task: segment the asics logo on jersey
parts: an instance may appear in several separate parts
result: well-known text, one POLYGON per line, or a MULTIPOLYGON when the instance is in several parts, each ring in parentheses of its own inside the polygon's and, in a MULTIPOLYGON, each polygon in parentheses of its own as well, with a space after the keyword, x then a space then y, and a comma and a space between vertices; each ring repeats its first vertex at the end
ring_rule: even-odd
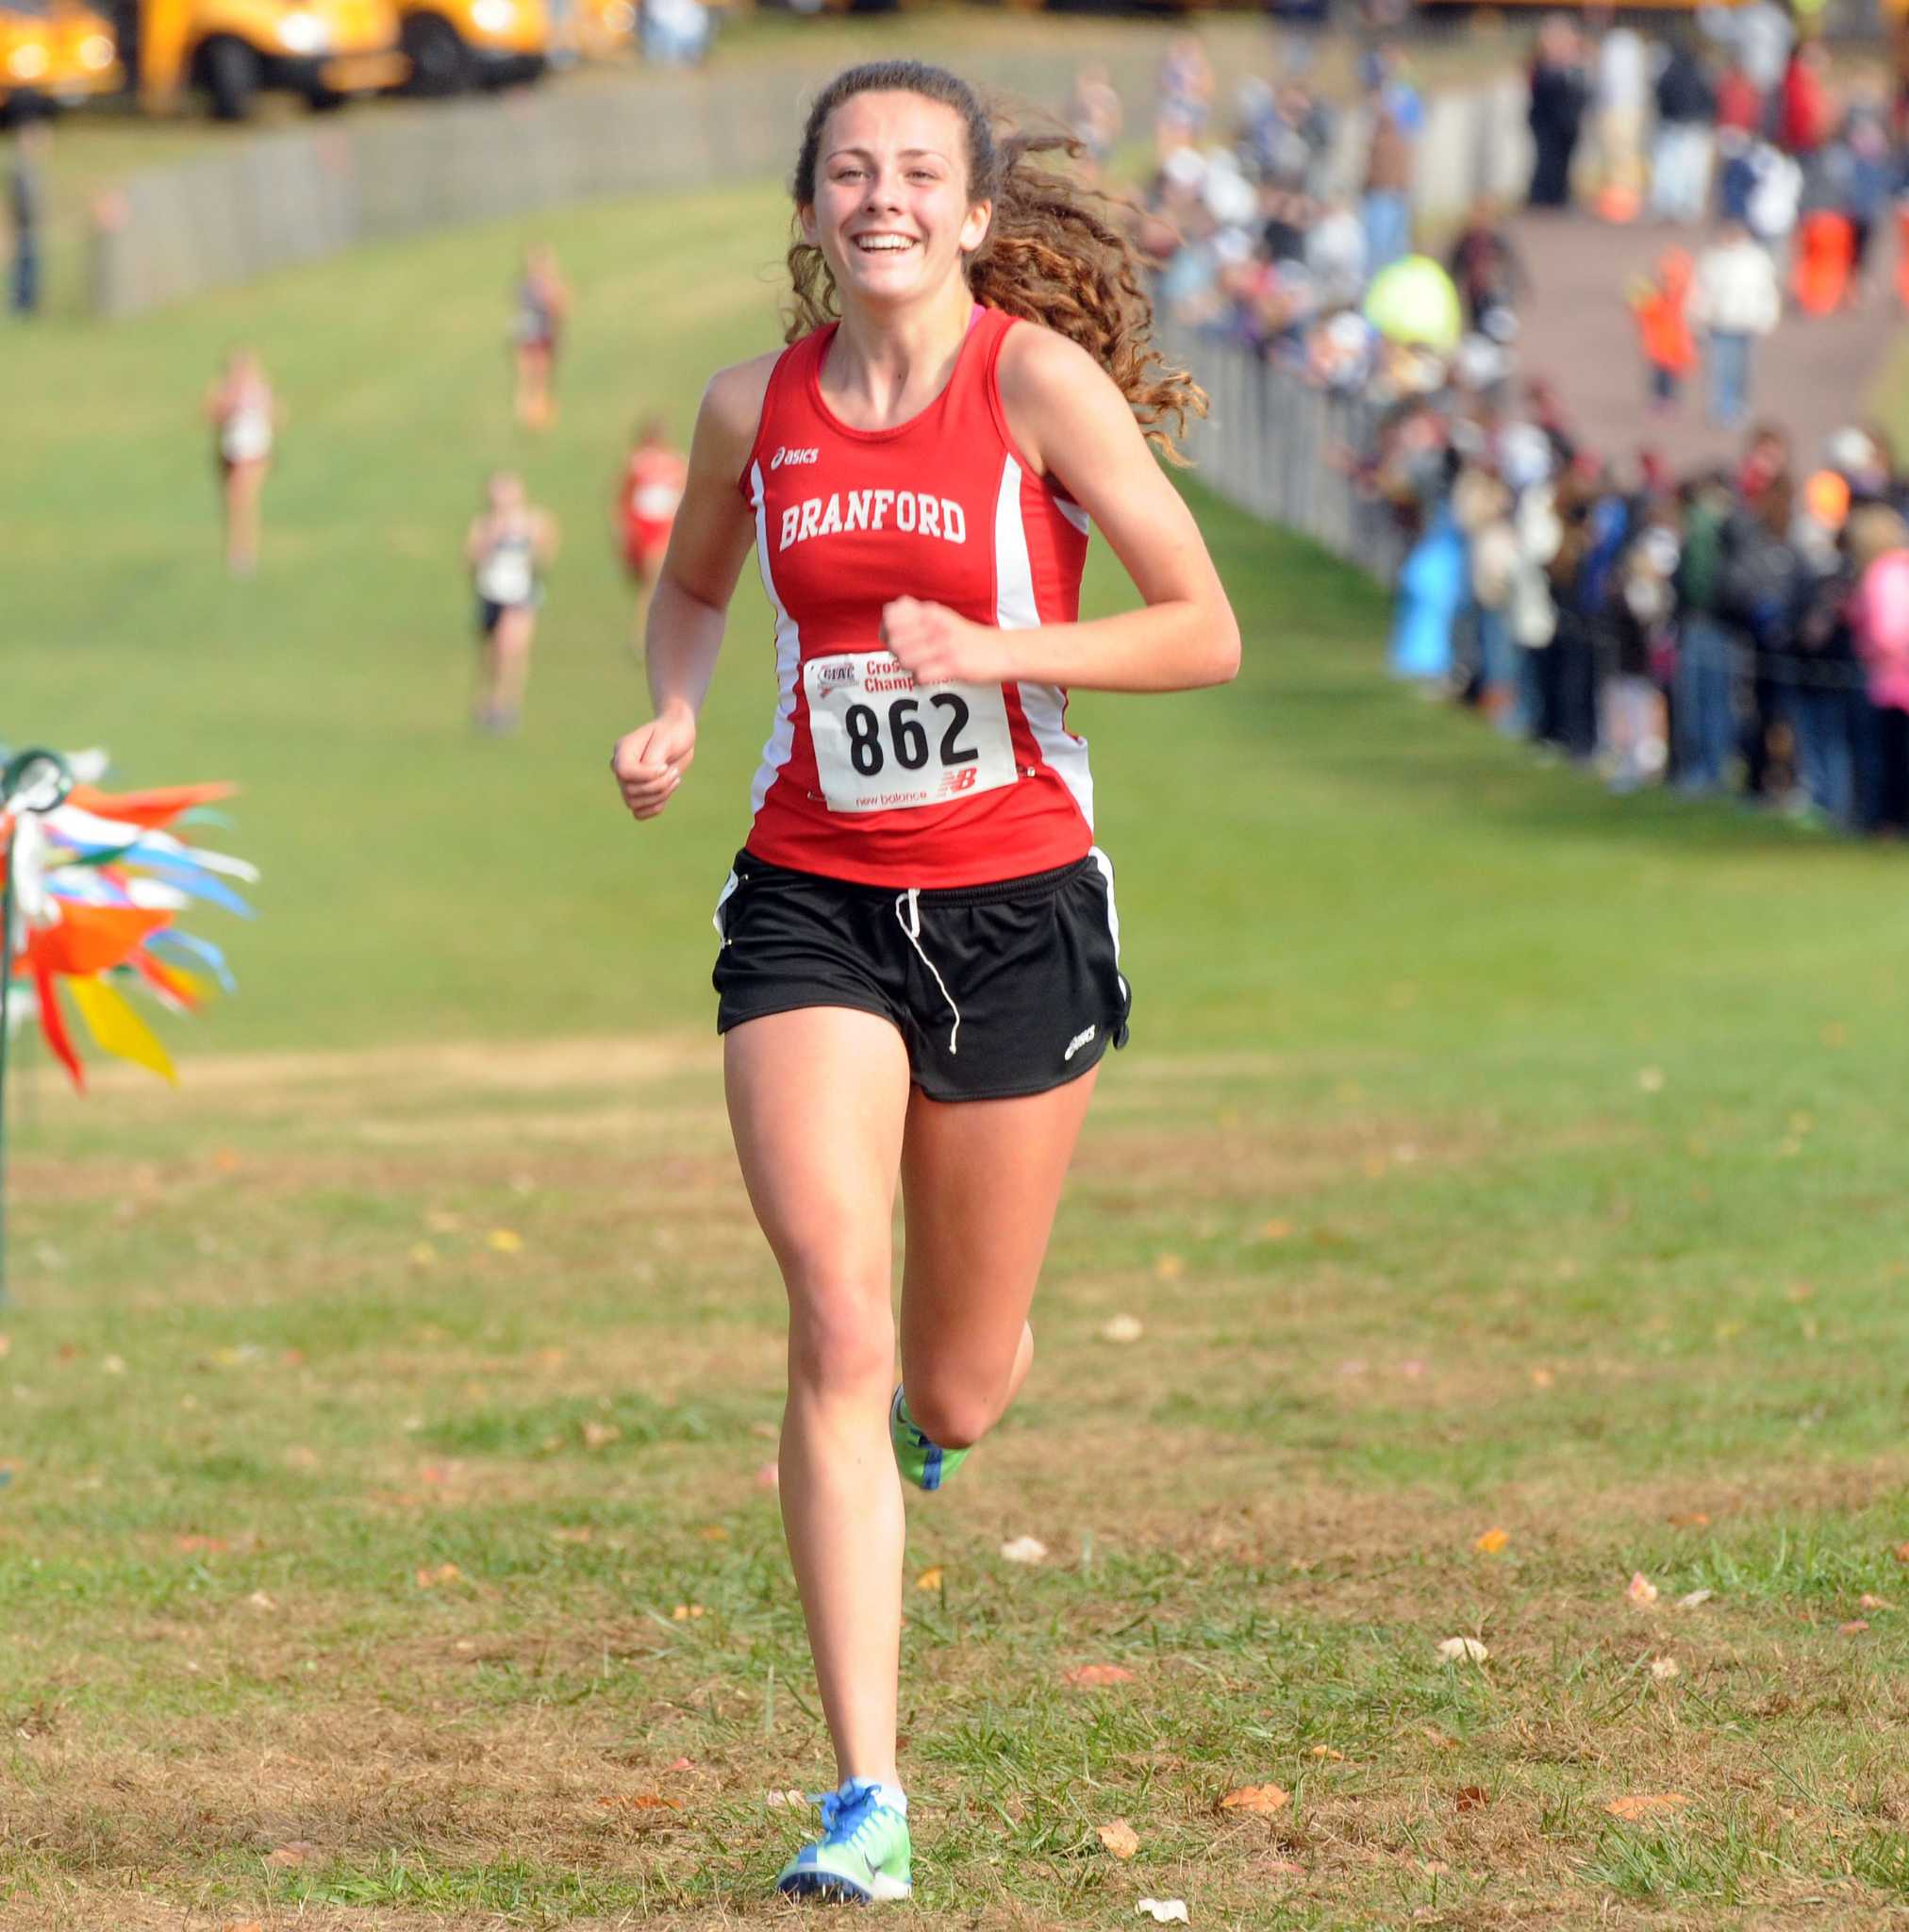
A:
POLYGON ((803 448, 779 446, 771 460, 770 469, 774 470, 786 465, 792 466, 813 464, 819 462, 820 451, 818 447, 803 448))
POLYGON ((879 489, 853 491, 808 498, 782 509, 778 552, 818 536, 892 529, 961 545, 966 540, 965 511, 957 501, 922 492, 879 489))
POLYGON ((1064 1061, 1071 1061, 1079 1050, 1093 1041, 1097 1033, 1097 1025, 1091 1024, 1071 1041, 1064 1053, 1064 1061))

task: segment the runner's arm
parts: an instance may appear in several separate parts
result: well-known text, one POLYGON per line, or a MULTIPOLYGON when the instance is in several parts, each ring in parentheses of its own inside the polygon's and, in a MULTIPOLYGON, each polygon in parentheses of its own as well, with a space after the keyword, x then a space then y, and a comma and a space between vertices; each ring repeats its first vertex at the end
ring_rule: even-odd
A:
POLYGON ((697 717, 714 674, 730 602, 753 537, 752 521, 737 482, 754 442, 773 355, 720 372, 705 391, 693 437, 687 481, 645 625, 645 666, 655 718, 619 741, 611 763, 626 806, 640 820, 661 811, 694 757, 697 717))
POLYGON ((954 613, 905 600, 889 608, 884 634, 899 658, 925 682, 965 678, 1034 681, 1108 691, 1168 691, 1224 683, 1237 673, 1239 628, 1194 518, 1148 445, 1123 394, 1087 353, 1054 332, 1030 326, 1012 330, 1002 349, 999 380, 1008 423, 1026 456, 1092 518, 1138 591, 1144 608, 1107 618, 1008 632, 970 625, 954 613), (921 639, 922 613, 938 638, 921 639))
POLYGON ((771 358, 720 371, 705 391, 694 432, 687 480, 646 625, 645 652, 650 692, 658 715, 673 707, 685 707, 691 716, 700 710, 713 673, 731 600, 750 544, 754 528, 737 482, 755 439, 771 358))

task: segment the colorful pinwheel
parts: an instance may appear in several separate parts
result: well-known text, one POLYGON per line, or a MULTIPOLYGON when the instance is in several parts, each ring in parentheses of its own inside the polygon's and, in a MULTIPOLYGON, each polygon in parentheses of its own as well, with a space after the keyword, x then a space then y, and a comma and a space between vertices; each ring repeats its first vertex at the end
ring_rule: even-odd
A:
POLYGON ((0 869, 12 908, 12 976, 28 983, 45 1041, 79 1087, 85 1073, 67 1024, 61 994, 70 1000, 98 1049, 175 1080, 171 1058, 126 993, 140 991, 172 1011, 193 1011, 218 988, 234 984, 218 947, 177 927, 174 918, 196 902, 250 917, 250 908, 229 883, 256 881, 257 870, 242 860, 189 844, 181 831, 214 815, 205 808, 235 790, 223 782, 111 794, 84 780, 101 775, 106 760, 94 753, 70 761, 80 781, 49 808, 0 811, 0 869))

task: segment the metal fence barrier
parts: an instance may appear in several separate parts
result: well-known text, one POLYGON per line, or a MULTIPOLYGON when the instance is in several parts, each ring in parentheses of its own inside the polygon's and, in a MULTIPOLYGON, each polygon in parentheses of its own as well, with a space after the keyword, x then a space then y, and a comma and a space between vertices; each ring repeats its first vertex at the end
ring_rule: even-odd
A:
MULTIPOLYGON (((101 204, 94 220, 90 267, 91 308, 101 316, 126 317, 216 288, 325 258, 355 245, 606 196, 779 176, 788 168, 808 100, 841 64, 821 48, 813 58, 706 73, 647 74, 492 99, 400 109, 258 137, 238 151, 138 174, 101 204)), ((1515 83, 1432 101, 1419 146, 1414 196, 1422 213, 1451 212, 1482 188, 1513 192, 1527 166, 1521 87, 1515 83)), ((975 54, 961 69, 985 87, 1052 108, 1067 99, 1077 62, 1071 55, 1050 52, 975 54)), ((1106 63, 1122 96, 1136 105, 1153 100, 1153 49, 1121 48, 1106 63)), ((1340 188, 1355 192, 1366 138, 1362 115, 1343 114, 1331 173, 1340 188)))

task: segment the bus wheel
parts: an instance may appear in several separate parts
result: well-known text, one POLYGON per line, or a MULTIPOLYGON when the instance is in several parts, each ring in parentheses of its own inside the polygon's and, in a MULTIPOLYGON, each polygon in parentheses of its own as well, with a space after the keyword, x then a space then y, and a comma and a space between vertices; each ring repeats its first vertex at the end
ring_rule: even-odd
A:
POLYGON ((439 97, 460 93, 471 85, 471 63, 462 40, 451 24, 440 16, 429 13, 415 13, 406 17, 403 27, 403 47, 412 63, 410 89, 416 94, 439 97))
POLYGON ((210 40, 200 52, 200 72, 215 118, 224 121, 243 121, 249 117, 260 84, 260 63, 255 51, 244 42, 227 36, 210 40))

